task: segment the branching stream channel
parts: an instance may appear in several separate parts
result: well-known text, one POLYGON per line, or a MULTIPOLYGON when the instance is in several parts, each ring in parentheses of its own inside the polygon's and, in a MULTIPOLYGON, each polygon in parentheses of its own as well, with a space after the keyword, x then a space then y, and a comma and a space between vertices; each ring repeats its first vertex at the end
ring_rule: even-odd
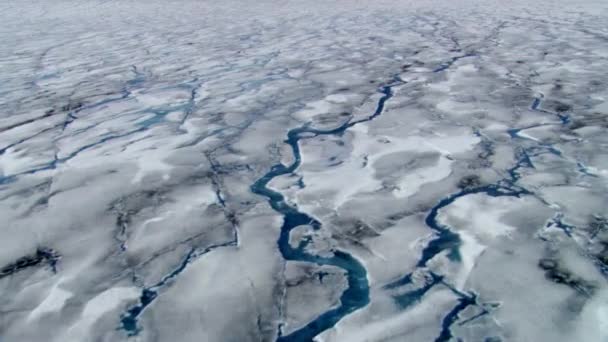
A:
MULTIPOLYGON (((304 262, 337 267, 346 272, 348 286, 341 296, 339 305, 323 313, 301 328, 283 337, 282 324, 279 324, 277 342, 286 342, 312 341, 315 337, 334 326, 347 315, 366 306, 370 301, 370 291, 366 269, 355 257, 343 251, 333 250, 331 256, 314 255, 305 250, 310 240, 303 240, 296 248, 289 244, 290 231, 299 226, 308 225, 315 230, 321 229, 322 223, 311 216, 288 204, 282 194, 269 188, 268 184, 276 177, 293 174, 302 163, 299 141, 325 135, 335 135, 340 136, 353 126, 371 121, 380 116, 384 111, 386 102, 394 96, 393 88, 407 83, 398 76, 394 76, 390 81, 381 85, 377 91, 383 95, 379 98, 374 112, 368 117, 354 121, 350 120, 336 128, 324 130, 314 128, 308 123, 288 131, 286 142, 291 148, 294 160, 290 165, 276 164, 250 187, 252 192, 266 198, 273 210, 284 216, 277 245, 284 260, 304 262)), ((529 191, 514 184, 519 180, 518 169, 524 167, 533 167, 525 149, 520 153, 518 163, 509 171, 507 178, 495 184, 463 189, 440 200, 428 213, 425 222, 437 235, 423 250, 415 271, 385 286, 389 289, 410 285, 415 272, 421 272, 428 281, 423 287, 395 296, 395 301, 404 309, 416 302, 436 285, 441 284, 449 288, 459 298, 457 306, 444 317, 441 329, 435 341, 447 341, 452 337, 451 326, 458 318, 459 313, 472 304, 481 308, 479 316, 489 313, 486 305, 478 303, 475 294, 462 292, 445 282, 443 276, 427 270, 426 263, 443 251, 449 251, 449 258, 455 260, 459 259, 459 251, 460 239, 457 233, 437 222, 438 211, 464 196, 477 193, 484 193, 491 197, 531 195, 529 191)), ((236 245, 236 240, 197 252, 194 250, 188 254, 178 268, 169 274, 159 283, 143 290, 139 304, 129 309, 121 319, 122 327, 131 337, 138 334, 137 322, 144 309, 156 299, 159 290, 166 285, 167 281, 176 277, 196 258, 216 248, 236 245)), ((447 70, 458 59, 476 56, 471 53, 453 58, 432 72, 438 73, 447 70)), ((537 110, 541 100, 537 98, 531 106, 531 110, 537 110)), ((487 141, 481 143, 488 149, 492 148, 491 142, 487 141)), ((518 130, 511 130, 512 137, 516 139, 518 130)), ((475 133, 483 139, 481 134, 475 133)))

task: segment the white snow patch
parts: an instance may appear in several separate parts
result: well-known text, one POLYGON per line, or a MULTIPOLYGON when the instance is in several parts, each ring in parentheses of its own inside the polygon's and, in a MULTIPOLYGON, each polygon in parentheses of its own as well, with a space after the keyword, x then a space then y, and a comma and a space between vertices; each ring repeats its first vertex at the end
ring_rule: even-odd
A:
POLYGON ((480 244, 476 238, 467 232, 461 231, 459 234, 462 243, 459 249, 461 260, 461 267, 455 280, 455 284, 456 288, 462 290, 474 267, 477 259, 483 252, 487 247, 481 244, 480 244))

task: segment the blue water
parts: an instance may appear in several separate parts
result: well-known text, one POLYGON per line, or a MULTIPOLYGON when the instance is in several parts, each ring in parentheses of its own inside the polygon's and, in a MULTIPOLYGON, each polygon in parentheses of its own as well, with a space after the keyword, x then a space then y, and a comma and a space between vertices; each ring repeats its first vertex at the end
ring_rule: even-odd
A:
POLYGON ((451 340, 452 334, 450 328, 453 324, 457 321, 459 313, 466 309, 468 307, 476 304, 476 296, 463 296, 458 299, 458 303, 444 318, 442 322, 442 329, 439 336, 435 340, 435 342, 446 342, 451 340))
MULTIPOLYGON (((311 255, 304 250, 307 242, 303 242, 296 249, 289 245, 289 235, 291 230, 300 225, 310 224, 314 229, 320 229, 321 223, 285 203, 283 195, 267 188, 267 184, 274 178, 283 175, 291 174, 300 166, 301 158, 298 140, 321 135, 339 135, 356 124, 372 120, 382 113, 386 101, 392 97, 391 87, 402 82, 394 78, 393 83, 379 89, 383 95, 377 104, 376 111, 368 118, 346 123, 337 128, 329 130, 319 130, 311 128, 307 125, 290 130, 287 135, 286 143, 290 145, 295 159, 291 165, 276 164, 251 187, 252 192, 267 198, 272 208, 284 216, 284 220, 278 242, 279 249, 284 259, 311 262, 321 265, 330 265, 340 267, 347 271, 349 288, 342 294, 340 306, 324 313, 302 328, 286 336, 279 336, 278 341, 309 341, 325 330, 332 327, 343 317, 369 303, 369 286, 367 282, 365 268, 355 259, 346 253, 337 251, 332 258, 324 258, 311 255)), ((530 194, 525 190, 514 185, 519 178, 519 168, 534 168, 527 151, 522 151, 515 166, 508 171, 509 177, 496 184, 486 185, 477 188, 465 189, 444 198, 432 208, 425 220, 426 224, 437 233, 437 238, 433 240, 425 247, 417 264, 418 269, 426 267, 427 262, 444 251, 448 251, 448 257, 455 261, 460 260, 459 246, 461 242, 458 235, 436 221, 439 210, 449 205, 459 198, 473 193, 484 193, 490 196, 518 196, 530 194)), ((441 333, 436 341, 447 341, 451 336, 450 327, 457 319, 460 312, 471 305, 476 305, 476 296, 459 293, 459 303, 443 320, 441 333)), ((426 294, 431 288, 440 283, 445 284, 442 277, 432 273, 431 281, 421 288, 395 296, 396 303, 403 308, 416 302, 426 294)), ((411 273, 385 286, 385 288, 397 288, 411 283, 411 273)), ((474 56, 471 54, 455 57, 433 71, 440 72, 447 69, 459 59, 474 56)), ((539 106, 541 101, 536 98, 533 107, 539 106)), ((491 144, 484 148, 490 151, 491 144)))
POLYGON ((176 268, 168 274, 163 277, 160 281, 153 285, 145 288, 142 291, 139 299, 139 303, 128 309, 121 317, 121 329, 126 330, 129 336, 135 336, 140 332, 140 328, 138 326, 138 321, 139 317, 143 312, 145 308, 152 304, 159 294, 160 289, 167 285, 168 282, 175 278, 186 269, 189 264, 196 259, 218 248, 230 246, 235 246, 237 243, 236 236, 235 239, 227 242, 209 246, 203 250, 198 252, 196 248, 192 248, 186 256, 176 268))
MULTIPOLYGON (((539 143, 535 146, 526 148, 519 148, 516 154, 517 161, 514 166, 507 170, 507 177, 493 184, 463 189, 442 199, 430 210, 425 220, 426 225, 436 232, 437 237, 429 242, 423 250, 417 265, 417 269, 425 269, 428 262, 440 253, 447 252, 447 257, 454 261, 460 261, 460 254, 459 249, 461 242, 459 235, 437 221, 437 217, 440 210, 448 206, 461 197, 473 194, 481 193, 494 197, 508 196, 515 197, 532 194, 531 192, 517 185, 521 169, 533 169, 534 165, 529 155, 540 149, 541 150, 561 156, 560 152, 550 145, 539 143)), ((417 302, 433 287, 438 284, 446 285, 459 297, 458 304, 443 318, 441 331, 435 342, 449 341, 452 337, 451 327, 458 319, 458 315, 469 306, 478 305, 475 294, 464 294, 452 288, 439 276, 434 276, 423 287, 407 292, 395 295, 394 299, 399 306, 404 309, 417 302)), ((393 289, 412 284, 412 272, 402 277, 384 286, 385 289, 393 289)), ((491 155, 492 143, 482 139, 482 146, 483 152, 479 157, 486 157, 491 155)), ((564 224, 559 217, 554 220, 555 224, 569 234, 573 227, 564 224)), ((512 139, 520 139, 518 133, 522 130, 535 127, 529 127, 507 130, 512 139)), ((538 109, 541 104, 541 98, 535 98, 531 106, 532 110, 546 112, 538 109)), ((569 117, 560 117, 562 126, 569 123, 569 117)), ((479 137, 483 138, 480 133, 476 132, 479 137)), ((484 309, 482 315, 488 312, 484 309)))
MULTIPOLYGON (((268 188, 268 184, 274 177, 291 174, 301 165, 301 154, 298 144, 299 140, 324 135, 341 135, 348 129, 360 123, 371 121, 383 113, 386 101, 393 96, 392 87, 403 84, 403 81, 396 77, 389 83, 378 90, 382 95, 377 104, 375 111, 368 117, 359 120, 347 122, 337 128, 326 130, 319 130, 306 125, 290 130, 287 135, 286 143, 291 147, 294 158, 294 162, 290 165, 277 164, 271 167, 270 171, 257 180, 251 187, 252 192, 267 198, 271 207, 283 216, 283 222, 277 243, 280 252, 285 260, 310 262, 319 265, 328 265, 338 267, 346 272, 348 287, 342 294, 340 300, 340 305, 322 314, 302 328, 286 336, 282 336, 280 328, 278 341, 311 341, 315 336, 332 327, 345 316, 369 304, 369 287, 366 270, 360 262, 348 253, 334 249, 332 257, 322 257, 310 254, 305 249, 307 242, 302 243, 295 249, 289 243, 289 236, 292 229, 301 225, 311 225, 313 229, 321 228, 321 223, 310 216, 287 204, 283 195, 268 188)), ((303 182, 299 183, 304 186, 303 182)))
POLYGON ((158 124, 164 122, 166 117, 169 112, 168 110, 162 111, 163 110, 159 110, 157 111, 151 111, 153 115, 153 116, 145 120, 138 123, 137 122, 137 126, 144 127, 150 127, 158 124))

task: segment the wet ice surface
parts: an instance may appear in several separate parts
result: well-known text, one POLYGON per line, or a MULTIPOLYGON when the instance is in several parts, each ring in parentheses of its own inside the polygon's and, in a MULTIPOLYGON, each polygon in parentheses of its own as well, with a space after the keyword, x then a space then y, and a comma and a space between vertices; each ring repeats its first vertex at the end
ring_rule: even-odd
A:
POLYGON ((608 339, 608 156, 608 86, 608 6, 599 0, 570 4, 564 1, 514 2, 507 5, 490 1, 337 3, 303 2, 114 1, 59 1, 9 2, 1 3, 0 102, 0 216, 4 224, 0 246, 0 341, 337 341, 602 341, 608 339))

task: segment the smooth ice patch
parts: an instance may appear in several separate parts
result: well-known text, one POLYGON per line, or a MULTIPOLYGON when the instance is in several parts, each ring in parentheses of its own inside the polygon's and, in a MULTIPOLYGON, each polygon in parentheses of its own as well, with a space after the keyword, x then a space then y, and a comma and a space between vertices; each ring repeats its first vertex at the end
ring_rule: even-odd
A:
POLYGON ((32 310, 28 316, 28 321, 36 319, 45 314, 60 311, 64 306, 66 301, 74 295, 69 291, 65 290, 60 287, 60 283, 56 283, 51 289, 49 293, 45 299, 33 310, 32 310))
POLYGON ((361 342, 409 339, 420 341, 429 341, 436 337, 440 328, 443 312, 455 303, 456 299, 455 295, 445 288, 428 294, 423 302, 407 310, 385 317, 369 312, 372 308, 370 307, 356 313, 337 324, 335 328, 324 333, 318 338, 319 341, 328 342, 340 341, 361 342))
POLYGON ((17 150, 13 148, 9 148, 2 154, 0 154, 0 171, 1 169, 4 176, 9 176, 21 173, 30 169, 39 163, 33 158, 27 156, 27 150, 17 150))
MULTIPOLYGON (((422 137, 416 136, 407 138, 381 137, 368 135, 366 129, 357 126, 352 130, 353 136, 353 150, 350 156, 339 165, 322 171, 301 171, 307 188, 298 191, 298 197, 302 198, 309 194, 323 192, 332 194, 320 199, 318 203, 336 209, 359 193, 371 192, 381 189, 382 181, 374 177, 373 167, 365 167, 364 164, 371 165, 380 158, 388 154, 405 151, 422 152, 438 152, 443 156, 436 165, 418 170, 403 177, 399 182, 399 188, 393 193, 398 197, 405 197, 413 195, 425 184, 440 180, 448 176, 451 172, 450 166, 452 161, 444 157, 453 154, 470 150, 480 141, 478 137, 472 135, 454 136, 438 136, 422 137)), ((317 160, 317 156, 309 154, 305 145, 302 149, 302 157, 304 164, 308 160, 317 160)))
POLYGON ((141 290, 135 287, 114 287, 103 292, 87 302, 82 312, 78 321, 70 327, 67 333, 68 340, 75 341, 83 341, 87 340, 88 333, 96 322, 99 319, 106 313, 116 309, 123 303, 127 301, 137 299, 141 294, 141 290))
POLYGON ((403 198, 408 197, 417 193, 423 185, 444 179, 451 174, 451 167, 452 162, 446 158, 439 158, 438 163, 433 166, 414 170, 401 178, 398 184, 398 189, 394 190, 393 193, 397 198, 403 198))
POLYGON ((438 217, 438 221, 457 230, 468 231, 479 238, 494 239, 503 236, 509 236, 516 228, 505 223, 501 219, 512 210, 514 206, 519 205, 519 199, 510 197, 491 197, 484 194, 473 194, 456 199, 450 206, 441 210, 438 217))
POLYGON ((296 117, 302 120, 310 120, 316 116, 322 114, 328 113, 331 109, 331 102, 324 100, 320 100, 308 103, 306 108, 300 111, 295 114, 296 117))

